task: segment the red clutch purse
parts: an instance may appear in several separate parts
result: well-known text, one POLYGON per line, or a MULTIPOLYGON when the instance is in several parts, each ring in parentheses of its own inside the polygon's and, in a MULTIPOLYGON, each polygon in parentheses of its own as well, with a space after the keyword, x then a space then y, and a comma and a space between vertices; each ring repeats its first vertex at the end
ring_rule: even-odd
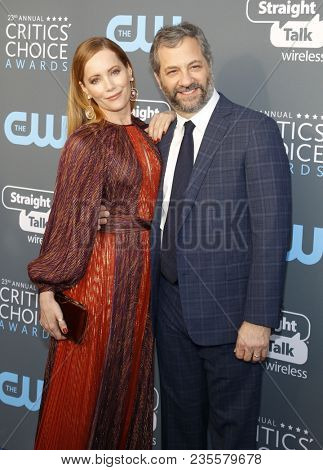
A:
POLYGON ((80 303, 60 292, 55 292, 55 299, 59 304, 63 314, 64 320, 68 329, 68 333, 64 336, 78 344, 80 344, 84 336, 85 331, 87 323, 88 313, 84 305, 80 303))

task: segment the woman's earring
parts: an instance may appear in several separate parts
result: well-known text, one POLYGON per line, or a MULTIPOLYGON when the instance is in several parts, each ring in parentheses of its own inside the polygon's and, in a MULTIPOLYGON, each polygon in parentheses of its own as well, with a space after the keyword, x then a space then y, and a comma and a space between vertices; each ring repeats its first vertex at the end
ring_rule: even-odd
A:
MULTIPOLYGON (((89 104, 85 109, 85 114, 87 119, 89 120, 93 120, 96 116, 95 112, 93 107, 89 104)), ((90 102, 91 99, 91 96, 88 95, 87 98, 90 102)))
MULTIPOLYGON (((138 91, 131 83, 130 100, 130 101, 134 102, 135 101, 138 99, 139 92, 138 91)), ((130 82, 133 82, 134 80, 133 76, 130 80, 130 82)))

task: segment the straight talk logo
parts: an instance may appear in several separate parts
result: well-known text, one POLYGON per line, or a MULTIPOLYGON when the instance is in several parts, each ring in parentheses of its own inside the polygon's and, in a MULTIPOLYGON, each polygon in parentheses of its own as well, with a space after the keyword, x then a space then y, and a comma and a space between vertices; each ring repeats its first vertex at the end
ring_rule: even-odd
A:
POLYGON ((273 46, 277 48, 284 48, 293 49, 290 51, 282 51, 282 61, 323 62, 323 52, 312 52, 313 49, 319 49, 323 47, 323 32, 322 23, 319 13, 321 5, 315 1, 307 2, 303 0, 299 2, 293 2, 289 0, 287 2, 275 1, 270 1, 248 0, 246 3, 246 17, 250 22, 260 24, 271 24, 270 33, 270 41, 273 46), (296 51, 303 48, 304 52, 296 51))
POLYGON ((8 185, 2 189, 2 204, 6 209, 20 212, 19 213, 19 225, 22 231, 28 232, 27 238, 29 243, 41 244, 42 240, 42 236, 38 236, 44 234, 45 229, 48 219, 51 207, 52 191, 47 191, 30 188, 11 186, 8 185))
POLYGON ((307 379, 308 375, 308 371, 293 365, 302 365, 306 363, 308 359, 308 345, 311 332, 311 325, 307 316, 302 314, 283 310, 282 313, 282 318, 279 326, 271 336, 270 341, 268 358, 265 364, 267 370, 273 372, 298 378, 307 379))

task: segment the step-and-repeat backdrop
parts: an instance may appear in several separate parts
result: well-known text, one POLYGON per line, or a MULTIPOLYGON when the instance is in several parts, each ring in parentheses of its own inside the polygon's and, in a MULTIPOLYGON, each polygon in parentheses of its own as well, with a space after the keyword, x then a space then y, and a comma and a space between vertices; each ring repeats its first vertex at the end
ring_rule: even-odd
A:
MULTIPOLYGON (((28 449, 32 447, 43 384, 42 380, 48 345, 48 336, 39 324, 37 316, 38 305, 37 292, 27 277, 26 264, 38 254, 50 208, 59 154, 66 138, 66 119, 65 115, 69 68, 76 46, 86 38, 96 35, 107 36, 121 45, 133 61, 139 92, 139 98, 134 113, 144 120, 169 108, 154 81, 148 62, 148 54, 154 34, 163 25, 187 20, 202 26, 214 52, 216 87, 232 100, 260 111, 276 119, 286 146, 293 183, 293 235, 288 258, 288 268, 282 320, 279 327, 271 337, 269 357, 265 365, 262 405, 257 433, 259 449, 323 449, 323 410, 322 401, 323 379, 323 208, 323 105, 322 82, 323 56, 323 1, 202 0, 198 3, 186 0, 118 0, 71 1, 3 0, 0 5, 1 15, 0 45, 1 103, 1 164, 0 187, 1 192, 0 343, 0 447, 4 449, 28 449)), ((156 378, 154 430, 154 447, 160 448, 159 396, 156 378)))

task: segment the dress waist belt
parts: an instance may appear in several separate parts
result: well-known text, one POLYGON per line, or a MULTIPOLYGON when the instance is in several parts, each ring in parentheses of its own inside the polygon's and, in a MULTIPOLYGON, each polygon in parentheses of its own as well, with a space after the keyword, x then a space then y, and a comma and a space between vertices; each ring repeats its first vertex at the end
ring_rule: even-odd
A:
POLYGON ((101 226, 101 231, 106 232, 124 231, 151 230, 151 221, 145 220, 136 216, 132 215, 110 215, 107 219, 107 224, 101 226))

